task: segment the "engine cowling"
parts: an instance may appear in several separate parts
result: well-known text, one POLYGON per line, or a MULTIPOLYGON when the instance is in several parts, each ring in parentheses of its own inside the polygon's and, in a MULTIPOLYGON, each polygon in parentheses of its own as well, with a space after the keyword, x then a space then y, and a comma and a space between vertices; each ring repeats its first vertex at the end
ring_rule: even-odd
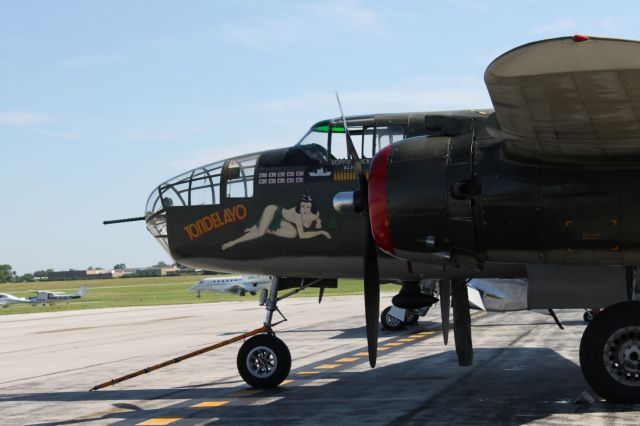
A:
MULTIPOLYGON (((386 147, 377 153, 371 163, 368 192, 370 220, 375 241, 379 248, 394 256, 410 260, 425 262, 440 262, 448 260, 452 246, 452 217, 450 183, 458 171, 457 164, 464 164, 465 174, 470 172, 468 158, 463 161, 451 161, 457 155, 452 150, 451 137, 416 137, 386 147)), ((464 204, 464 216, 471 219, 470 204, 468 200, 462 200, 464 204)))

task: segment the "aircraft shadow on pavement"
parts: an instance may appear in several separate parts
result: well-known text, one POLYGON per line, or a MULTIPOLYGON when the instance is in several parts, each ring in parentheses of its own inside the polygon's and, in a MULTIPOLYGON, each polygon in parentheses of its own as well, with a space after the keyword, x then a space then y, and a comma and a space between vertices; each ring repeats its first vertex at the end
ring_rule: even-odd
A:
POLYGON ((81 401, 120 400, 113 408, 128 411, 108 413, 97 417, 65 422, 40 423, 46 425, 78 424, 100 420, 125 421, 163 417, 180 417, 198 421, 214 417, 236 424, 255 424, 265 419, 286 424, 309 423, 324 423, 423 424, 427 419, 429 423, 470 424, 520 424, 546 418, 553 415, 589 412, 621 412, 639 410, 637 405, 616 405, 599 402, 590 405, 573 403, 576 397, 588 388, 577 365, 552 350, 545 348, 478 348, 475 353, 475 366, 466 368, 458 367, 454 351, 450 351, 385 366, 384 354, 380 357, 377 368, 358 372, 327 370, 313 376, 301 376, 292 371, 293 383, 249 397, 230 397, 231 393, 248 387, 225 388, 207 387, 182 389, 115 390, 37 393, 3 396, 0 401, 81 401), (180 399, 189 401, 147 411, 127 401, 139 401, 149 399, 180 399), (193 404, 212 400, 231 401, 226 405, 213 408, 189 408, 193 404), (260 400, 269 402, 260 406, 260 400))
MULTIPOLYGON (((366 326, 361 326, 348 329, 342 328, 317 328, 305 329, 275 330, 277 335, 313 333, 323 333, 333 332, 338 333, 328 338, 330 339, 345 339, 362 338, 366 337, 366 326)), ((423 331, 425 327, 439 331, 440 329, 440 324, 435 322, 423 321, 418 325, 409 325, 400 330, 394 331, 389 331, 381 328, 379 332, 380 337, 399 337, 412 331, 413 330, 418 330, 423 331)), ((237 335, 242 332, 228 332, 224 335, 237 335)))

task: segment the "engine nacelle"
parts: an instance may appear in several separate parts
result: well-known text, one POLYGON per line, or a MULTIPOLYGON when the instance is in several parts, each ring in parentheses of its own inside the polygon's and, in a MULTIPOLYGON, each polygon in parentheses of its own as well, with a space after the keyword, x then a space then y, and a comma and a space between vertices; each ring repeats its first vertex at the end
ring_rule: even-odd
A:
POLYGON ((504 141, 485 134, 475 140, 471 134, 454 136, 416 137, 385 147, 372 159, 369 183, 369 214, 374 237, 378 246, 387 253, 411 261, 438 264, 451 261, 458 265, 481 270, 483 262, 576 265, 640 265, 640 198, 637 184, 640 180, 640 165, 632 163, 618 169, 595 164, 564 166, 526 161, 505 155, 504 141))
POLYGON ((369 184, 369 206, 372 229, 376 243, 384 251, 395 256, 412 260, 439 262, 448 258, 451 248, 451 237, 449 231, 449 219, 447 170, 449 163, 451 138, 445 137, 418 137, 385 147, 374 158, 371 165, 369 184))

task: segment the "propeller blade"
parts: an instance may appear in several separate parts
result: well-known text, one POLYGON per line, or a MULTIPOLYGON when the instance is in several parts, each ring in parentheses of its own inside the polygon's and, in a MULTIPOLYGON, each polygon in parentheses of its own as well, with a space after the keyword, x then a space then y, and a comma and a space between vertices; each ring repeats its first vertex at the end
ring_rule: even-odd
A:
POLYGON ((456 351, 460 366, 469 366, 473 364, 473 350, 471 332, 471 323, 468 294, 466 283, 464 279, 453 279, 451 283, 454 324, 454 332, 456 351))
POLYGON ((355 171, 358 177, 360 186, 360 191, 364 207, 362 211, 364 215, 364 288, 365 310, 366 325, 369 362, 371 367, 375 367, 377 358, 378 332, 380 311, 379 310, 380 297, 379 276, 379 271, 377 257, 377 247, 372 233, 370 221, 368 215, 368 183, 359 156, 350 136, 347 124, 337 90, 336 97, 340 110, 344 129, 346 137, 349 154, 353 160, 355 171))
POLYGON ((358 177, 360 183, 360 187, 366 198, 368 185, 362 164, 356 149, 352 141, 348 128, 338 93, 336 90, 336 97, 340 110, 346 137, 347 141, 347 145, 348 151, 354 162, 354 166, 355 172, 358 177))
POLYGON ((440 280, 439 284, 441 319, 442 328, 444 344, 448 346, 448 339, 450 324, 450 317, 451 295, 451 284, 450 280, 440 280))
POLYGON ((365 246, 364 261, 364 288, 365 310, 367 337, 369 360, 371 367, 375 367, 377 356, 378 335, 379 321, 379 305, 380 297, 379 272, 377 258, 377 248, 371 230, 369 218, 365 216, 364 235, 365 246))

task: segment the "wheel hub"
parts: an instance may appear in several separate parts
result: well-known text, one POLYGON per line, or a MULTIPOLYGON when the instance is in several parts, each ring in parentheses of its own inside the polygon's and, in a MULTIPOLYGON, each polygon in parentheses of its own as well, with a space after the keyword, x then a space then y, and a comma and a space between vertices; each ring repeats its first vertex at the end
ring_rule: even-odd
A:
POLYGON ((389 314, 387 314, 386 317, 386 321, 389 326, 393 327, 397 327, 401 325, 401 321, 397 318, 389 314))
POLYGON ((249 372, 256 377, 261 378, 266 378, 271 376, 276 371, 278 363, 275 352, 271 349, 265 346, 259 346, 252 349, 247 356, 246 365, 249 372))
POLYGON ((617 381, 627 386, 640 386, 640 326, 630 326, 619 329, 611 335, 605 344, 603 356, 607 370, 611 376, 617 381))

